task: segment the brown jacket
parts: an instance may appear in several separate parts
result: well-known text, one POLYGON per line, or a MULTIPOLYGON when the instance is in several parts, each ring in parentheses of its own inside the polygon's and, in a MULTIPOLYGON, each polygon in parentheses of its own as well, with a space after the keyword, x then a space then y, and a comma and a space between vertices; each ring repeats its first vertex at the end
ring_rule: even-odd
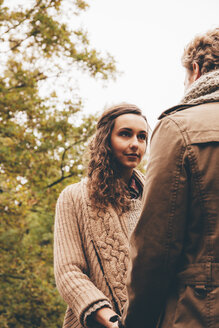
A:
POLYGON ((219 101, 195 106, 187 105, 178 106, 164 113, 152 136, 150 160, 147 171, 144 197, 145 201, 143 211, 138 224, 132 237, 132 244, 131 253, 133 265, 128 284, 129 304, 125 320, 126 328, 219 328, 219 322, 219 101))
MULTIPOLYGON (((132 211, 119 216, 114 209, 110 206, 103 211, 93 210, 87 190, 87 178, 80 182, 69 186, 63 190, 57 202, 54 235, 54 271, 58 290, 68 306, 64 320, 63 328, 80 328, 85 325, 84 316, 90 308, 99 307, 106 305, 113 308, 117 313, 121 313, 123 306, 127 300, 127 295, 125 283, 129 259, 129 241, 127 223, 128 216, 132 211)), ((135 199, 132 206, 137 211, 136 220, 141 210, 141 200, 135 199)), ((135 175, 139 182, 143 187, 144 175, 135 170, 135 175)))

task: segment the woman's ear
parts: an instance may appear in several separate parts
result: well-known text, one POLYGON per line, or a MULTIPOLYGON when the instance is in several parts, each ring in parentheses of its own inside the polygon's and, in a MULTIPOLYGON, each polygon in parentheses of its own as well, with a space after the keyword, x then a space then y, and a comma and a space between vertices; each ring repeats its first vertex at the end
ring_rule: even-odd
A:
POLYGON ((194 82, 201 76, 200 68, 197 62, 193 62, 193 75, 192 73, 193 77, 192 75, 193 79, 193 83, 194 82))

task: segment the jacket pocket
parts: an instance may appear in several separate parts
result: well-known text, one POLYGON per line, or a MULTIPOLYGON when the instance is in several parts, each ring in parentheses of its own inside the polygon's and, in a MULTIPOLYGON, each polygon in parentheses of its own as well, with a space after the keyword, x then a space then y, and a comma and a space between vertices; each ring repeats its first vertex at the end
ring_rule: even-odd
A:
POLYGON ((188 143, 193 144, 206 143, 210 143, 219 142, 219 130, 217 130, 211 129, 213 130, 209 130, 191 131, 187 131, 190 142, 188 143))
POLYGON ((219 327, 218 316, 219 318, 219 309, 218 305, 219 299, 219 286, 209 287, 204 286, 206 285, 196 285, 192 286, 190 285, 186 285, 180 290, 180 294, 177 303, 175 315, 174 320, 172 327, 183 328, 185 327, 190 328, 214 328, 219 327))

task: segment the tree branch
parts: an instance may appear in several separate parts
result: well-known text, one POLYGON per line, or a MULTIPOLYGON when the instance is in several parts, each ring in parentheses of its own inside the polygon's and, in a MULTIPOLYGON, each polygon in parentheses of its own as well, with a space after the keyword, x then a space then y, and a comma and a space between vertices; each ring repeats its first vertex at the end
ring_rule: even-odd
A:
MULTIPOLYGON (((37 82, 44 80, 48 78, 47 76, 43 75, 43 73, 39 73, 31 78, 36 79, 36 83, 37 82), (37 78, 38 76, 43 76, 38 78, 37 78)), ((20 83, 22 84, 18 85, 8 88, 7 91, 10 91, 16 89, 22 88, 27 86, 27 84, 25 83, 20 83)))
POLYGON ((73 176, 75 174, 73 173, 72 173, 66 176, 64 176, 64 172, 63 167, 64 167, 63 163, 64 163, 65 156, 68 150, 74 146, 87 140, 87 138, 82 138, 84 139, 81 139, 68 146, 69 147, 65 148, 62 155, 62 159, 60 167, 61 171, 61 177, 52 183, 46 186, 45 189, 50 188, 64 180, 68 178, 73 176))
POLYGON ((22 24, 35 9, 35 7, 36 9, 38 5, 39 6, 42 1, 43 0, 38 0, 35 6, 29 10, 24 18, 18 23, 9 28, 8 29, 8 30, 1 34, 0 37, 8 33, 12 30, 15 29, 22 24))
POLYGON ((75 173, 72 173, 66 176, 63 176, 57 180, 50 184, 45 187, 45 189, 53 187, 55 185, 56 185, 62 181, 73 176, 75 173))
POLYGON ((18 276, 7 274, 0 274, 0 278, 7 278, 5 279, 9 278, 16 279, 25 280, 26 278, 22 276, 18 276))

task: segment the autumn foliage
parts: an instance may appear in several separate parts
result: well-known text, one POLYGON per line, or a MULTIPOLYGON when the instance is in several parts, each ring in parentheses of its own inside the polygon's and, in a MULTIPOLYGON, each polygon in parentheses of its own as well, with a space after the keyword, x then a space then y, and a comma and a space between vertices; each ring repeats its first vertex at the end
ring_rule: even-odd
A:
POLYGON ((53 273, 53 230, 55 205, 59 193, 66 185, 77 181, 82 177, 84 170, 84 152, 88 139, 94 131, 95 115, 83 117, 81 113, 82 101, 74 89, 75 84, 74 75, 78 70, 92 77, 106 79, 115 75, 115 62, 109 54, 104 57, 90 46, 86 32, 76 27, 71 27, 70 20, 88 7, 86 1, 42 0, 26 1, 26 6, 7 7, 7 1, 0 1, 0 49, 2 61, 0 79, 0 197, 1 231, 0 243, 1 251, 0 274, 0 291, 1 295, 0 320, 2 328, 40 327, 55 328, 61 327, 64 314, 65 307, 56 290, 53 273))

